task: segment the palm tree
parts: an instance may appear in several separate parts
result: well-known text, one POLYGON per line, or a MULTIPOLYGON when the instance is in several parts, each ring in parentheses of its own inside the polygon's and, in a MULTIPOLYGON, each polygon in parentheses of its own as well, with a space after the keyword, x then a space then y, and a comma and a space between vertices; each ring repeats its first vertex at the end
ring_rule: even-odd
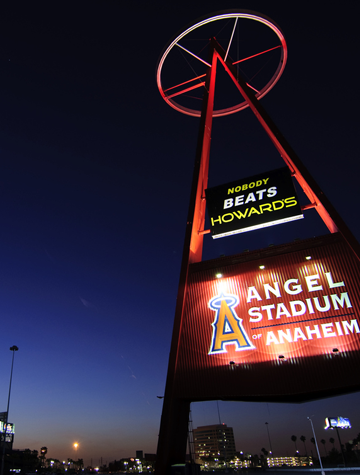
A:
POLYGON ((325 439, 321 439, 321 441, 320 441, 324 446, 326 456, 327 458, 327 452, 325 444, 326 444, 326 443, 325 439))
POLYGON ((300 438, 301 441, 303 442, 306 456, 307 458, 307 450, 305 442, 306 438, 305 436, 301 435, 300 438))
POLYGON ((292 441, 294 442, 295 446, 296 453, 298 453, 296 442, 297 438, 295 435, 292 435, 291 438, 292 441))
POLYGON ((332 438, 329 438, 329 442, 333 445, 333 450, 334 448, 334 442, 335 442, 334 438, 330 437, 332 438))

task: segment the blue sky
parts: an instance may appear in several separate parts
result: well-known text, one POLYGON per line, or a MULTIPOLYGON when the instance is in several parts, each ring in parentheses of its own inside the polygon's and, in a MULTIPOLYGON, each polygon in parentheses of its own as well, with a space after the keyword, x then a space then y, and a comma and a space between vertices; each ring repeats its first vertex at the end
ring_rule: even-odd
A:
MULTIPOLYGON (((354 2, 345 0, 343 10, 301 2, 261 1, 234 3, 201 2, 171 5, 166 2, 121 4, 117 1, 81 1, 75 2, 11 2, 1 14, 1 113, 0 150, 1 156, 0 201, 0 309, 3 343, 0 353, 0 401, 5 411, 11 360, 10 346, 17 345, 9 419, 16 424, 15 448, 39 449, 45 445, 49 455, 61 459, 78 456, 93 464, 135 455, 136 450, 155 453, 159 426, 164 389, 197 133, 198 121, 171 110, 160 97, 155 84, 155 67, 163 47, 176 32, 203 15, 224 8, 254 9, 271 17, 282 27, 289 46, 289 60, 282 78, 262 103, 359 240, 360 230, 357 218, 358 161, 356 69, 357 45, 354 2), (71 445, 76 441, 80 444, 76 455, 71 445)), ((312 437, 306 416, 312 414, 320 438, 324 417, 335 415, 349 416, 353 425, 345 439, 360 433, 358 394, 299 405, 219 402, 221 421, 234 427, 238 450, 257 452, 268 443, 265 422, 269 422, 274 450, 292 451, 291 435, 312 437)), ((216 120, 213 129, 209 184, 218 184, 283 166, 281 159, 249 111, 216 120)), ((304 220, 245 235, 204 242, 204 259, 327 232, 313 211, 308 211, 304 220)), ((192 404, 193 427, 219 422, 216 402, 192 404)))

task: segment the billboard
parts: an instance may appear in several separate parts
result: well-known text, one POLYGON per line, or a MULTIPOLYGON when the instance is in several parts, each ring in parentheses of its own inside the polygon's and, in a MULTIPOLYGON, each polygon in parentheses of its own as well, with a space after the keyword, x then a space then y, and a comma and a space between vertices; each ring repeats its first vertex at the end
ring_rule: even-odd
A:
POLYGON ((298 401, 359 389, 359 384, 354 376, 360 361, 360 306, 359 302, 360 264, 338 233, 327 236, 191 265, 189 271, 189 283, 180 338, 177 371, 179 397, 189 397, 193 400, 219 399, 246 400, 289 400, 289 394, 298 401))
POLYGON ((13 423, 9 423, 5 424, 5 422, 1 421, 0 424, 0 432, 3 433, 5 432, 5 425, 6 427, 6 434, 14 434, 15 432, 15 426, 13 423))
POLYGON ((325 419, 325 425, 324 429, 330 429, 339 428, 344 429, 351 428, 350 420, 348 418, 340 417, 329 417, 325 419))
POLYGON ((296 193, 288 166, 279 169, 205 190, 208 214, 209 214, 211 232, 214 239, 230 235, 249 231, 303 218, 296 193))

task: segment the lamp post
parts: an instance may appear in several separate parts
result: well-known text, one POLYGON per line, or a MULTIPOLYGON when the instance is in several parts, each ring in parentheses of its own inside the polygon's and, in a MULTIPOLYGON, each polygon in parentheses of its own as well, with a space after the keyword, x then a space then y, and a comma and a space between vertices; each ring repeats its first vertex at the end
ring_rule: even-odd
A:
POLYGON ((313 416, 306 418, 310 421, 314 438, 315 442, 315 444, 317 452, 319 459, 320 466, 322 475, 325 475, 325 473, 323 469, 320 453, 319 451, 316 437, 312 420, 311 417, 313 416))
MULTIPOLYGON (((79 445, 79 443, 78 442, 74 442, 73 445, 75 452, 75 458, 77 458, 78 457, 77 453, 79 445)), ((76 465, 79 461, 80 459, 78 458, 78 461, 74 460, 74 465, 76 465)), ((79 470, 81 470, 81 465, 79 462, 79 470)))
POLYGON ((268 426, 268 422, 265 422, 266 428, 267 428, 267 432, 268 436, 270 449, 270 452, 273 456, 273 452, 271 442, 269 431, 268 426))
POLYGON ((6 446, 6 439, 7 427, 9 410, 10 400, 11 391, 12 379, 13 370, 14 358, 15 351, 18 351, 18 347, 14 345, 14 346, 10 347, 10 351, 12 351, 12 360, 10 377, 9 388, 7 407, 7 411, 6 412, 4 425, 3 440, 3 447, 1 465, 1 475, 3 475, 4 471, 5 450, 6 446))

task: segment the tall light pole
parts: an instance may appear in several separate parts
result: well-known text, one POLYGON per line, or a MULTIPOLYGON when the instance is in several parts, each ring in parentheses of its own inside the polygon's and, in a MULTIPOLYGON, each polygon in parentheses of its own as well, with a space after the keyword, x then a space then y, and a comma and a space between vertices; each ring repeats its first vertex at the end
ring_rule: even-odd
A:
MULTIPOLYGON (((77 455, 77 450, 79 446, 78 442, 74 442, 76 443, 73 443, 73 445, 75 452, 75 459, 77 455)), ((77 461, 75 460, 74 460, 74 466, 77 461)), ((80 469, 81 471, 81 466, 79 467, 80 469)))
POLYGON ((265 422, 265 423, 267 430, 269 442, 270 450, 270 452, 273 456, 273 451, 272 449, 270 436, 268 426, 268 422, 265 422))
POLYGON ((314 438, 315 442, 315 444, 317 452, 319 459, 321 470, 322 475, 325 475, 325 473, 323 469, 320 453, 319 451, 316 437, 312 420, 311 417, 313 416, 306 418, 310 421, 314 438))
POLYGON ((4 471, 5 450, 6 446, 6 439, 7 427, 9 410, 10 400, 11 391, 12 379, 13 370, 14 358, 15 351, 18 351, 18 347, 14 345, 14 346, 10 347, 10 351, 12 351, 12 360, 10 377, 9 388, 7 407, 7 410, 5 416, 4 428, 3 437, 3 447, 1 465, 1 475, 3 475, 4 471))

